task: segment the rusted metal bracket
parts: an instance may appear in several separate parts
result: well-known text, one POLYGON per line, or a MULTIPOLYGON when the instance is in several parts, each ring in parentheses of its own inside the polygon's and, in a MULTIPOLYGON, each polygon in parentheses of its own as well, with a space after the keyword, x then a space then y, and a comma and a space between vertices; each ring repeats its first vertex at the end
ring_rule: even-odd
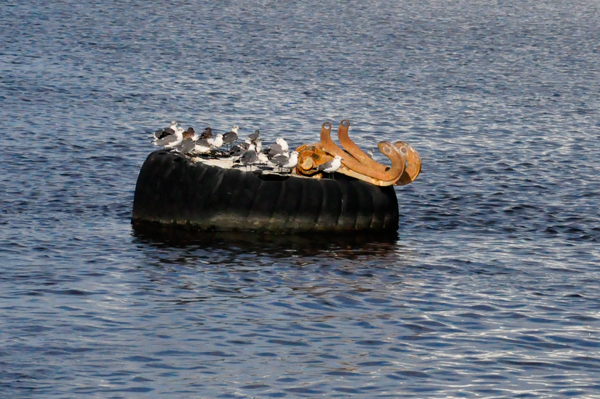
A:
POLYGON ((318 167, 332 159, 336 155, 341 157, 342 166, 337 172, 345 174, 378 186, 384 186, 396 184, 403 185, 414 181, 420 172, 421 167, 420 158, 415 150, 407 144, 399 141, 393 144, 384 140, 377 145, 379 149, 391 162, 391 167, 378 163, 361 150, 348 136, 348 132, 350 124, 349 120, 342 120, 338 130, 338 137, 342 148, 335 144, 331 138, 332 125, 327 121, 322 125, 319 143, 301 146, 297 150, 299 154, 299 161, 296 169, 296 173, 320 177, 318 167))
POLYGON ((406 161, 406 167, 399 179, 395 184, 398 185, 406 185, 412 182, 417 178, 421 171, 421 160, 419 155, 413 147, 406 143, 401 141, 398 141, 393 144, 399 152, 403 155, 406 161))

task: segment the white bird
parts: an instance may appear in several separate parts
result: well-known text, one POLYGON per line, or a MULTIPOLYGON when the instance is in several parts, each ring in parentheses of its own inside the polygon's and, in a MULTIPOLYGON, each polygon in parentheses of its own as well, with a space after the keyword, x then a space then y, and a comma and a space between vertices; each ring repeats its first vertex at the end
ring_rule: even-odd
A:
POLYGON ((168 149, 176 147, 180 145, 183 140, 183 135, 184 131, 178 123, 174 121, 172 121, 170 127, 170 128, 174 133, 174 138, 172 137, 170 138, 168 143, 164 144, 164 148, 168 148, 168 149))
POLYGON ((211 145, 208 140, 209 139, 201 139, 197 141, 196 142, 193 152, 200 154, 204 154, 209 153, 211 149, 211 145))
POLYGON ((289 147, 287 141, 281 137, 280 137, 276 139, 276 143, 280 146, 283 152, 285 152, 289 150, 289 147))
POLYGON ((245 143, 241 143, 235 146, 230 150, 229 155, 235 157, 240 156, 247 150, 248 150, 251 144, 250 140, 247 139, 245 143))
POLYGON ((296 151, 291 152, 291 153, 287 163, 283 165, 283 168, 288 168, 290 169, 296 167, 296 166, 298 162, 298 152, 296 151))
POLYGON ((184 130, 180 125, 180 124, 175 121, 172 121, 170 127, 172 129, 177 133, 179 132, 179 133, 183 134, 184 130))
POLYGON ((257 153, 254 151, 247 150, 240 158, 240 162, 246 166, 247 167, 253 164, 258 160, 257 153))
POLYGON ((262 144, 262 139, 258 138, 257 138, 253 141, 251 141, 255 144, 256 148, 256 152, 258 153, 261 153, 263 149, 262 144))
POLYGON ((195 142, 196 141, 201 137, 194 131, 193 127, 188 127, 187 131, 183 132, 184 140, 188 138, 195 142))
POLYGON ((258 159, 258 155, 257 155, 255 146, 252 142, 252 144, 250 144, 248 149, 239 156, 236 161, 242 163, 246 168, 250 165, 254 164, 258 159))
POLYGON ((246 143, 241 143, 236 149, 235 153, 231 154, 233 157, 237 157, 237 161, 239 161, 241 156, 242 156, 247 152, 251 151, 252 152, 256 152, 256 149, 254 144, 249 144, 246 146, 241 145, 246 143))
POLYGON ((276 144, 273 144, 265 150, 265 152, 269 158, 272 158, 276 156, 284 154, 289 157, 288 151, 289 147, 287 143, 282 137, 276 139, 276 144))
POLYGON ((190 138, 185 138, 180 145, 179 145, 174 149, 177 151, 184 154, 188 154, 195 150, 195 145, 196 145, 195 141, 190 138))
POLYGON ((176 139, 175 132, 175 131, 170 128, 164 128, 157 130, 154 134, 154 139, 153 144, 156 146, 164 146, 168 144, 176 139))
POLYGON ((248 138, 252 141, 254 141, 259 138, 260 133, 259 130, 255 130, 254 133, 250 134, 248 138))
POLYGON ((259 162, 265 164, 267 164, 269 161, 269 159, 266 154, 265 154, 261 152, 257 152, 257 157, 259 162))
POLYGON ((208 139, 213 137, 212 129, 209 127, 208 127, 201 133, 200 138, 201 139, 208 139))
POLYGON ((176 131, 175 134, 175 140, 165 145, 164 148, 169 148, 167 149, 173 148, 181 144, 183 140, 183 136, 181 132, 180 131, 176 131))
POLYGON ((226 146, 227 145, 234 143, 238 138, 238 130, 241 129, 237 126, 236 125, 232 126, 231 131, 224 134, 223 137, 223 142, 226 146))
POLYGON ((318 170, 323 172, 326 173, 332 173, 338 170, 341 166, 341 156, 335 156, 334 159, 323 164, 318 167, 318 170))
POLYGON ((190 127, 182 134, 183 138, 182 142, 178 145, 174 147, 175 150, 184 153, 184 154, 189 153, 193 150, 195 146, 195 142, 199 139, 199 136, 192 127, 190 127))
POLYGON ((217 134, 215 138, 211 139, 208 139, 211 144, 212 149, 216 149, 220 148, 223 144, 223 135, 221 134, 217 134))
POLYGON ((281 154, 276 156, 271 159, 271 162, 276 166, 281 169, 285 168, 286 169, 292 169, 297 165, 298 161, 298 151, 294 151, 290 153, 289 157, 285 155, 281 154))
POLYGON ((280 169, 287 163, 289 159, 289 155, 280 154, 273 157, 269 160, 273 165, 279 169, 280 169))
POLYGON ((172 121, 170 127, 166 128, 160 129, 154 133, 154 139, 153 144, 157 146, 162 146, 166 148, 172 148, 177 146, 182 143, 183 137, 183 130, 176 121, 172 121))

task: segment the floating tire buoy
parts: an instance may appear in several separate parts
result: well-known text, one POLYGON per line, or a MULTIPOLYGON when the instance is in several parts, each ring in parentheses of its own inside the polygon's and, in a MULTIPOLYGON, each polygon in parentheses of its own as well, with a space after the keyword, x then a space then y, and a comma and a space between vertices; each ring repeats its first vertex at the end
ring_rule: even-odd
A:
POLYGON ((289 175, 261 174, 207 165, 168 151, 160 150, 150 154, 142 166, 135 189, 132 220, 133 226, 146 224, 177 225, 201 231, 251 231, 279 233, 377 231, 397 231, 399 218, 397 197, 393 186, 380 187, 336 173, 332 179, 313 179, 289 175))

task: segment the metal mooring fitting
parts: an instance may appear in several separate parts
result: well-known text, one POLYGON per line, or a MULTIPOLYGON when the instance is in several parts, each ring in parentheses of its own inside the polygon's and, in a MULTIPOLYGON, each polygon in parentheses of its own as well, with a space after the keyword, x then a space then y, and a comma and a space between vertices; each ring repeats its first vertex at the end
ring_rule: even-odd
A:
POLYGON ((394 184, 399 185, 404 185, 408 184, 412 182, 417 178, 421 171, 421 160, 419 155, 413 147, 406 143, 401 141, 398 141, 393 144, 399 152, 403 155, 406 161, 406 167, 399 180, 394 184))
POLYGON ((379 149, 391 162, 391 167, 378 163, 361 150, 348 136, 348 132, 350 124, 349 120, 342 120, 338 130, 338 136, 342 149, 331 140, 331 125, 328 121, 322 125, 319 143, 304 145, 298 148, 299 160, 295 171, 300 174, 318 177, 323 176, 318 170, 319 166, 333 159, 334 156, 341 156, 342 165, 337 172, 380 186, 384 186, 396 184, 404 185, 414 181, 420 172, 421 164, 419 155, 410 145, 399 141, 393 144, 384 140, 377 145, 379 149))

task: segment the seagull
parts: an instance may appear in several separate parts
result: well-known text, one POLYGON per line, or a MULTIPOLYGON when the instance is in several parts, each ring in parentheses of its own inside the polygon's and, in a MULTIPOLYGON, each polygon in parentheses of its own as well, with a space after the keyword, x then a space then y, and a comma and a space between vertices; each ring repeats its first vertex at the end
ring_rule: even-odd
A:
POLYGON ((211 140, 212 139, 208 139, 208 140, 211 145, 212 149, 216 149, 215 150, 219 148, 224 144, 223 135, 221 134, 217 134, 216 137, 211 140))
POLYGON ((341 166, 341 156, 335 156, 334 159, 323 164, 318 167, 318 170, 323 172, 326 173, 332 173, 337 171, 341 166))
POLYGON ((188 154, 192 152, 195 148, 196 146, 196 142, 192 139, 194 138, 187 137, 189 138, 184 139, 181 144, 177 146, 176 150, 184 154, 188 154))
POLYGON ((154 145, 158 146, 162 146, 165 148, 172 148, 178 146, 183 140, 183 130, 176 121, 172 121, 170 127, 162 129, 154 133, 155 140, 154 141, 154 145))
POLYGON ((229 145, 235 142, 238 138, 238 129, 240 129, 238 126, 234 125, 231 129, 231 131, 224 134, 223 137, 223 144, 225 145, 229 145))
POLYGON ((201 139, 208 139, 213 137, 212 129, 210 127, 206 127, 206 129, 201 133, 200 138, 201 139))
POLYGON ((247 167, 249 165, 251 165, 257 161, 258 157, 256 151, 255 145, 254 144, 250 144, 248 149, 244 152, 239 157, 236 161, 236 162, 240 162, 247 167))
POLYGON ((285 155, 278 155, 272 158, 270 161, 281 169, 292 169, 297 165, 298 161, 298 151, 292 151, 289 157, 285 155))
POLYGON ((193 128, 194 127, 188 127, 187 131, 184 132, 183 135, 184 140, 189 138, 190 139, 195 142, 196 141, 200 138, 193 128))
POLYGON ((251 139, 246 139, 246 141, 235 146, 230 150, 230 156, 241 156, 245 151, 249 149, 250 145, 253 143, 249 140, 251 139))
POLYGON ((260 163, 264 164, 268 164, 269 160, 269 159, 265 153, 261 152, 257 152, 257 158, 260 163))
POLYGON ((248 145, 247 147, 246 143, 242 143, 233 147, 230 151, 229 155, 234 157, 239 156, 241 156, 247 149, 248 151, 248 145))
MULTIPOLYGON (((186 154, 192 152, 199 137, 196 133, 192 126, 187 129, 187 130, 183 131, 182 136, 182 141, 178 144, 174 145, 172 148, 176 151, 186 154)), ((169 131, 173 131, 174 129, 168 128, 169 131)), ((175 133, 172 138, 175 139, 175 133)))
POLYGON ((289 147, 287 143, 283 138, 280 137, 275 140, 278 144, 272 144, 264 151, 270 159, 278 155, 282 155, 289 156, 288 151, 289 151, 289 147))
POLYGON ((246 166, 246 167, 255 163, 258 159, 256 151, 252 150, 248 150, 239 158, 240 162, 246 166))
POLYGON ((175 132, 174 130, 168 127, 166 128, 162 128, 158 130, 153 133, 153 136, 155 140, 164 138, 165 136, 174 134, 175 132))
POLYGON ((289 160, 289 156, 288 156, 284 154, 280 154, 271 158, 270 161, 273 165, 277 166, 280 170, 289 160))
POLYGON ((181 134, 177 132, 176 131, 174 141, 172 141, 164 146, 164 148, 170 149, 175 147, 179 145, 183 140, 183 138, 181 134))
POLYGON ((265 152, 269 158, 272 158, 278 155, 286 154, 288 157, 287 153, 289 149, 289 147, 287 143, 284 139, 280 137, 276 141, 277 144, 272 144, 265 152))
POLYGON ((256 147, 256 151, 257 153, 261 153, 263 149, 262 144, 262 139, 258 138, 257 138, 251 142, 254 143, 256 147))
POLYGON ((181 128, 180 124, 175 121, 172 121, 170 127, 172 129, 177 133, 178 132, 183 133, 183 128, 181 128))
POLYGON ((255 130, 250 136, 249 134, 249 139, 252 141, 254 141, 259 138, 260 133, 259 130, 255 130))
POLYGON ((283 155, 288 156, 281 148, 278 144, 274 144, 264 150, 264 153, 271 159, 276 156, 283 155))
POLYGON ((291 153, 288 161, 289 162, 282 166, 285 168, 289 168, 290 169, 296 167, 296 166, 298 162, 298 152, 296 151, 294 151, 292 152, 291 153))
POLYGON ((280 137, 276 139, 276 143, 281 147, 284 152, 288 151, 289 149, 289 147, 287 141, 281 137, 280 137))
POLYGON ((164 128, 157 130, 154 134, 154 139, 153 144, 156 146, 163 146, 170 143, 170 142, 175 140, 176 139, 174 130, 170 128, 164 128))
POLYGON ((184 131, 181 127, 176 121, 172 121, 170 127, 175 133, 175 140, 172 141, 164 146, 166 148, 173 148, 179 145, 183 140, 183 135, 184 131))
POLYGON ((195 146, 193 152, 200 154, 205 154, 210 152, 211 148, 211 143, 207 140, 209 139, 198 139, 200 140, 196 141, 195 146))

